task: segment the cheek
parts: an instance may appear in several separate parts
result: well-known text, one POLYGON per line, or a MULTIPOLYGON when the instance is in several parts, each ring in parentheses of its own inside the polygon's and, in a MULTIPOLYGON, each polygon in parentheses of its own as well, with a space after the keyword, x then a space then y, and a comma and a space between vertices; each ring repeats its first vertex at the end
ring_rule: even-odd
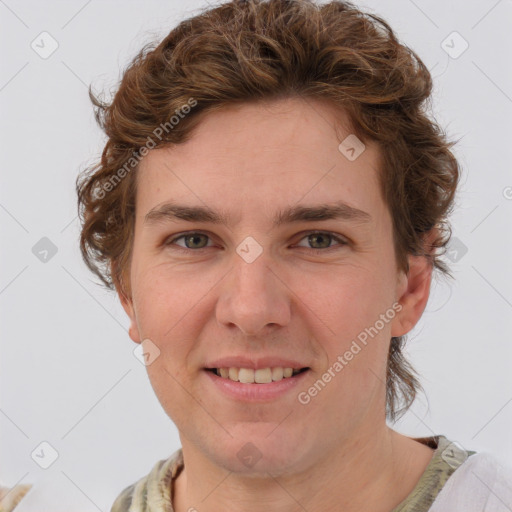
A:
POLYGON ((157 271, 140 276, 134 295, 136 306, 137 321, 141 336, 145 339, 149 338, 156 343, 162 353, 169 356, 166 360, 174 367, 174 362, 179 360, 189 348, 195 337, 194 331, 200 324, 194 321, 201 299, 205 292, 193 283, 187 282, 176 273, 172 279, 166 278, 157 271))
POLYGON ((178 268, 174 268, 168 265, 158 265, 147 267, 136 276, 136 284, 135 295, 139 305, 138 313, 142 321, 148 326, 157 326, 161 327, 175 324, 178 320, 191 312, 208 289, 208 282, 189 272, 183 272, 178 268))
POLYGON ((297 288, 297 296, 307 307, 303 306, 300 315, 307 315, 305 321, 310 327, 324 357, 321 372, 330 370, 336 375, 330 388, 344 398, 338 398, 343 402, 349 396, 364 396, 371 393, 375 386, 379 384, 377 375, 382 375, 386 365, 391 326, 394 315, 392 289, 384 282, 380 280, 379 273, 367 267, 352 267, 329 272, 326 276, 316 275, 314 287, 302 281, 301 288, 297 288))
POLYGON ((146 367, 153 390, 164 408, 171 417, 190 407, 190 396, 182 389, 191 389, 192 377, 189 366, 191 353, 194 349, 198 335, 197 306, 203 293, 181 281, 177 272, 173 279, 163 278, 160 271, 155 270, 140 276, 137 292, 138 307, 137 312, 138 325, 144 338, 148 338, 155 343, 160 351, 159 357, 146 367))
POLYGON ((355 336, 363 329, 372 325, 379 319, 379 315, 392 306, 392 290, 384 283, 380 281, 379 273, 367 267, 358 267, 353 266, 341 269, 333 268, 321 275, 317 274, 311 279, 304 280, 303 275, 298 279, 294 290, 301 303, 307 306, 316 317, 323 322, 325 330, 333 336, 345 339, 355 336))

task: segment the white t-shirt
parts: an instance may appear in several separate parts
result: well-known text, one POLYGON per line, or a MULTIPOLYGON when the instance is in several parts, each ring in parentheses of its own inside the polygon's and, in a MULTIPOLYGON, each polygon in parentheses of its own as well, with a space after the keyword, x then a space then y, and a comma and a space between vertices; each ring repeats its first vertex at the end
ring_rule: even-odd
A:
POLYGON ((431 512, 512 512, 512 469, 503 467, 492 455, 480 452, 469 457, 450 477, 446 482, 429 510, 431 512))

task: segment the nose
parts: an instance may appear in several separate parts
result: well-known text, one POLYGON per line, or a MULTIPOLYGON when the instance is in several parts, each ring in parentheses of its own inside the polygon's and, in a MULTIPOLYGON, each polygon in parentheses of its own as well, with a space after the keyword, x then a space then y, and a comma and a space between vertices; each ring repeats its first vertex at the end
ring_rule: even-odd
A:
POLYGON ((291 315, 291 307, 290 302, 293 295, 290 289, 286 286, 284 277, 276 270, 264 253, 250 264, 236 254, 232 268, 220 286, 216 310, 217 321, 224 327, 232 328, 236 326, 247 336, 257 336, 270 327, 285 326, 289 323, 291 315))

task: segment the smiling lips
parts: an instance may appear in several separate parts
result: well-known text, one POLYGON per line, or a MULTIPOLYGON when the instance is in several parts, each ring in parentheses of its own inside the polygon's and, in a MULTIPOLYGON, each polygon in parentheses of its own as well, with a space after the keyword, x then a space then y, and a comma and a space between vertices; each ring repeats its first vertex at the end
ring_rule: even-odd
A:
POLYGON ((257 359, 252 359, 245 357, 228 357, 209 362, 203 367, 204 373, 209 379, 214 388, 230 399, 236 402, 265 403, 271 402, 287 395, 304 381, 311 368, 297 361, 274 357, 269 357, 257 359))
POLYGON ((235 382, 265 384, 276 382, 292 377, 309 369, 307 366, 298 362, 289 360, 272 357, 262 358, 256 360, 245 357, 228 357, 213 362, 207 365, 205 369, 224 379, 228 379, 235 382))
POLYGON ((231 367, 229 368, 217 368, 209 370, 214 372, 219 376, 236 382, 247 383, 255 383, 262 384, 280 381, 284 378, 288 378, 305 370, 308 368, 294 369, 290 367, 271 367, 256 369, 231 367))

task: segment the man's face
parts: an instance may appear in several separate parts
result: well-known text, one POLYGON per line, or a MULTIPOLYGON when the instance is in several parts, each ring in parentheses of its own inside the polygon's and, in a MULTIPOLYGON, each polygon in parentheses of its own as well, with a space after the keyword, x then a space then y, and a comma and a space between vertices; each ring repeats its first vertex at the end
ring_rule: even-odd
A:
POLYGON ((405 276, 396 270, 390 215, 380 194, 377 178, 378 150, 369 143, 357 158, 338 147, 351 131, 334 132, 334 109, 324 103, 291 99, 265 104, 248 104, 207 115, 189 141, 175 147, 153 150, 142 161, 138 177, 135 235, 130 275, 132 302, 122 302, 131 319, 130 336, 136 342, 148 339, 158 347, 160 354, 147 368, 152 386, 165 411, 178 427, 184 450, 194 450, 222 467, 239 472, 297 470, 331 454, 334 446, 370 432, 384 422, 386 363, 390 337, 404 334, 417 319, 405 306, 399 314, 397 304, 408 285, 405 276), (253 368, 278 366, 275 360, 309 370, 276 384, 232 383, 206 369, 216 365, 253 368), (303 217, 274 224, 275 216, 292 208, 331 205, 342 203, 366 213, 353 218, 310 219, 303 217), (227 218, 227 225, 203 219, 184 219, 148 212, 161 209, 170 200, 176 205, 209 209, 227 218), (230 357, 247 359, 243 362, 217 362, 230 357))

